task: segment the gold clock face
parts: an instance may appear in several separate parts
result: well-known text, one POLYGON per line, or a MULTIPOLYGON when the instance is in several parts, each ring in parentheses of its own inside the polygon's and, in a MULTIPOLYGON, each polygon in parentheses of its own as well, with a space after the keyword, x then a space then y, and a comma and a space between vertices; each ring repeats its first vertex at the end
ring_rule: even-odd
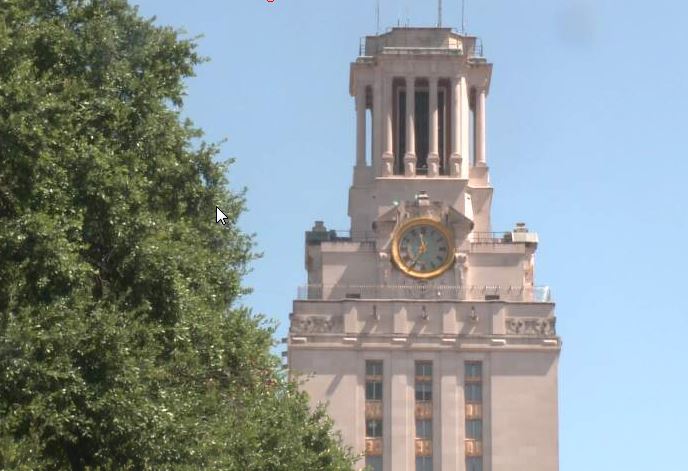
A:
POLYGON ((417 218, 404 223, 398 230, 393 239, 392 256, 399 269, 410 276, 421 279, 430 279, 441 275, 453 264, 454 254, 451 233, 445 226, 431 219, 425 218, 417 218))

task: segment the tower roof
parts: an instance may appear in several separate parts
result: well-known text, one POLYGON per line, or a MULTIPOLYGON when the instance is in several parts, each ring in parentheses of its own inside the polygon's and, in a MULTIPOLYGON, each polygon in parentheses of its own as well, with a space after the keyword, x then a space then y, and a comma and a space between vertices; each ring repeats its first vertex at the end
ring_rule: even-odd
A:
POLYGON ((364 56, 373 56, 384 54, 414 53, 460 55, 467 53, 471 56, 482 56, 482 52, 477 38, 473 36, 462 35, 454 32, 451 28, 431 27, 396 27, 380 35, 366 37, 364 50, 360 52, 364 56))

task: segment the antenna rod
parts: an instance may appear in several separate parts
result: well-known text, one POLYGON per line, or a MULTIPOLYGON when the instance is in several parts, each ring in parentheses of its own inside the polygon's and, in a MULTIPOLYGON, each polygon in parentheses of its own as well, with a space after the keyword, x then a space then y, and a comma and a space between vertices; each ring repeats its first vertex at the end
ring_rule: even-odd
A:
POLYGON ((461 7, 462 23, 461 30, 463 35, 465 35, 466 31, 465 14, 465 0, 462 0, 462 9, 461 7))
POLYGON ((438 17, 437 28, 442 27, 442 0, 438 0, 438 17))
POLYGON ((378 34, 379 36, 380 28, 380 0, 377 0, 376 7, 376 34, 378 34))

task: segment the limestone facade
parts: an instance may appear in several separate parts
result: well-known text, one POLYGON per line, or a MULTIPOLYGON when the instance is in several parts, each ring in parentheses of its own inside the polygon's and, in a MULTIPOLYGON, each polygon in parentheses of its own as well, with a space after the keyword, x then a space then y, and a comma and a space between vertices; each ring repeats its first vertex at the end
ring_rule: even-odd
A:
POLYGON ((486 110, 492 67, 482 56, 478 38, 456 34, 447 28, 395 28, 385 34, 367 37, 360 56, 351 66, 350 91, 356 103, 357 152, 349 196, 350 231, 331 231, 320 221, 306 234, 305 261, 309 279, 294 302, 288 339, 288 363, 291 374, 300 375, 313 403, 325 403, 346 443, 362 456, 357 468, 368 466, 379 471, 554 471, 558 470, 557 371, 561 342, 556 332, 556 320, 549 288, 535 285, 534 268, 538 237, 522 223, 505 232, 493 233, 490 223, 492 196, 486 147, 486 110), (435 248, 442 254, 450 247, 448 268, 428 279, 422 277, 433 242, 424 228, 402 235, 405 222, 419 220, 439 225, 450 240, 435 248), (392 248, 408 256, 405 262, 392 248))

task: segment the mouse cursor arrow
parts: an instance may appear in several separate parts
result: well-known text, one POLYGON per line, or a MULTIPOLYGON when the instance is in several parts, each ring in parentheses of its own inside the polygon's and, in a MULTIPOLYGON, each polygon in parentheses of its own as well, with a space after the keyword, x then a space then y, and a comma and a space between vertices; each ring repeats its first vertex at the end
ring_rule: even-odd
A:
POLYGON ((219 207, 216 206, 216 223, 221 223, 226 226, 226 221, 228 218, 219 207))

